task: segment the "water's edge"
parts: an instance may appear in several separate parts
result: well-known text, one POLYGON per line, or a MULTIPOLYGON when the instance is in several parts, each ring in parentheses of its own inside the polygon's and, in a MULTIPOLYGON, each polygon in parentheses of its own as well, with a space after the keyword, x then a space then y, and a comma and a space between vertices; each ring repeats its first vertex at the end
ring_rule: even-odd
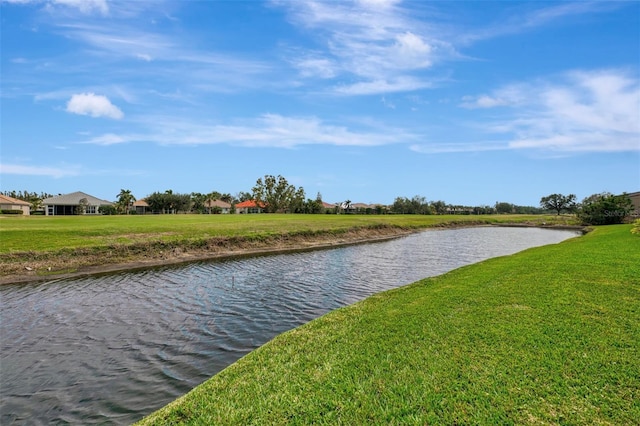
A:
POLYGON ((206 261, 36 283, 1 286, 0 357, 0 424, 129 424, 169 403, 276 336, 341 307, 355 303, 379 292, 405 285, 489 258, 511 254, 531 247, 557 243, 580 234, 575 231, 495 227, 476 227, 422 232, 378 242, 283 254, 268 254, 225 260, 206 261))
POLYGON ((95 276, 128 271, 141 271, 146 269, 169 265, 178 266, 204 261, 241 259, 258 256, 304 252, 386 241, 404 237, 411 234, 446 229, 455 229, 485 227, 537 228, 542 229, 578 231, 584 234, 589 232, 590 228, 582 226, 554 225, 549 226, 511 223, 483 224, 465 223, 449 224, 445 223, 437 226, 413 229, 387 228, 388 235, 381 236, 373 234, 368 237, 346 238, 337 236, 332 242, 327 242, 325 237, 316 242, 312 239, 289 247, 282 248, 264 247, 253 249, 243 249, 224 252, 197 254, 158 260, 139 260, 131 262, 88 266, 83 267, 71 272, 55 273, 48 275, 26 274, 14 274, 0 277, 0 285, 37 283, 57 280, 95 276))

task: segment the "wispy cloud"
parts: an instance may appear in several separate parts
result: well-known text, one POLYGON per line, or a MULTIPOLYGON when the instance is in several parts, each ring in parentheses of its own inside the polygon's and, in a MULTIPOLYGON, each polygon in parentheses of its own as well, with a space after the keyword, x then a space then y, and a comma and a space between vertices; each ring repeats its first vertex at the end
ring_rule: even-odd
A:
POLYGON ((366 129, 351 129, 346 126, 327 123, 316 117, 290 117, 277 114, 265 114, 256 118, 232 124, 205 124, 189 119, 178 119, 170 117, 148 117, 138 120, 138 124, 142 125, 149 130, 134 134, 106 134, 83 141, 82 143, 104 145, 139 142, 149 142, 164 145, 193 145, 226 144, 247 147, 263 147, 292 148, 305 145, 366 146, 375 146, 412 141, 416 140, 417 136, 401 129, 383 129, 379 127, 366 129))
POLYGON ((82 93, 80 94, 74 94, 68 102, 67 104, 66 111, 72 113, 82 115, 88 115, 94 117, 106 117, 114 119, 120 119, 124 117, 124 113, 116 106, 112 104, 110 100, 106 97, 101 95, 97 95, 93 93, 82 93))
POLYGON ((415 144, 410 145, 409 149, 415 152, 425 154, 459 153, 468 152, 481 152, 506 150, 510 149, 509 145, 503 141, 484 141, 480 142, 456 143, 415 144))
POLYGON ((286 8, 294 24, 311 31, 314 37, 320 39, 320 49, 307 54, 312 58, 294 62, 302 77, 340 78, 349 77, 356 82, 336 85, 333 89, 334 93, 354 95, 379 94, 414 90, 431 86, 431 81, 417 72, 429 69, 437 60, 452 54, 453 47, 421 22, 410 17, 397 1, 368 0, 363 1, 332 3, 316 1, 273 2, 286 8))
POLYGON ((51 0, 51 3, 57 5, 63 5, 69 7, 75 8, 79 10, 83 13, 87 14, 95 12, 105 15, 109 12, 109 8, 106 0, 51 0))
POLYGON ((0 163, 0 174, 13 175, 41 176, 45 176, 55 178, 60 178, 70 176, 78 176, 80 173, 78 168, 73 166, 60 168, 45 166, 31 166, 15 164, 0 163))
POLYGON ((410 76, 402 76, 391 80, 386 79, 374 80, 342 85, 338 85, 333 89, 336 94, 347 95, 368 95, 372 94, 402 92, 413 91, 432 87, 434 83, 410 76))
POLYGON ((483 40, 526 32, 570 17, 605 12, 623 6, 623 2, 581 1, 577 2, 564 2, 547 6, 546 4, 533 2, 522 4, 509 15, 485 26, 476 28, 468 28, 464 31, 459 31, 453 34, 455 41, 458 45, 470 44, 483 40))
POLYGON ((523 149, 554 153, 609 152, 640 151, 640 81, 638 77, 625 71, 609 69, 594 71, 576 71, 565 74, 555 81, 539 81, 506 86, 490 94, 465 97, 461 106, 468 108, 487 109, 502 107, 499 113, 502 118, 485 121, 476 125, 487 134, 501 135, 502 142, 454 144, 446 143, 423 146, 413 146, 415 151, 431 153, 496 150, 501 149, 523 149))
POLYGON ((1 2, 19 4, 43 4, 47 8, 53 8, 62 6, 76 9, 85 14, 90 14, 96 12, 105 16, 109 11, 107 0, 3 0, 1 2))

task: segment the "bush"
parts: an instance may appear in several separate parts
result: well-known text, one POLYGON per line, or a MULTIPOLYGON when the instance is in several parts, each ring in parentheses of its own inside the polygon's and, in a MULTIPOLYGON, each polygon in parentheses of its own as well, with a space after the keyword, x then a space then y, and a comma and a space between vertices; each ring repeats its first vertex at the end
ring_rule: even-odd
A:
POLYGON ((584 224, 593 225, 603 225, 623 223, 633 209, 633 205, 631 200, 626 193, 621 195, 615 195, 606 193, 594 194, 584 200, 578 215, 584 224))
POLYGON ((635 234, 640 235, 640 219, 639 219, 635 221, 633 225, 634 225, 631 231, 631 232, 635 234))
POLYGON ((98 209, 98 213, 100 213, 104 215, 115 215, 117 214, 117 210, 115 206, 109 205, 101 205, 98 209))
POLYGON ((15 215, 22 215, 24 211, 20 210, 8 209, 2 209, 4 210, 0 210, 0 214, 15 215))

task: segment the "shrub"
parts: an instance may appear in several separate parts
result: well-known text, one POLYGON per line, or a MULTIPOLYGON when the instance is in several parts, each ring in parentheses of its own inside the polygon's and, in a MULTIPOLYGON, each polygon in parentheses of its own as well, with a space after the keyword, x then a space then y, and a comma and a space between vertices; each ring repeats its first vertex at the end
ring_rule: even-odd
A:
POLYGON ((0 214, 17 215, 22 215, 24 211, 20 210, 8 209, 2 209, 4 210, 0 210, 0 214))
POLYGON ((104 215, 115 215, 117 214, 117 210, 115 206, 109 205, 101 205, 98 209, 98 213, 100 213, 104 215))
POLYGON ((631 200, 626 193, 621 195, 615 195, 605 192, 606 193, 595 194, 584 199, 578 215, 584 224, 593 225, 598 225, 617 224, 622 223, 632 210, 633 205, 631 200))

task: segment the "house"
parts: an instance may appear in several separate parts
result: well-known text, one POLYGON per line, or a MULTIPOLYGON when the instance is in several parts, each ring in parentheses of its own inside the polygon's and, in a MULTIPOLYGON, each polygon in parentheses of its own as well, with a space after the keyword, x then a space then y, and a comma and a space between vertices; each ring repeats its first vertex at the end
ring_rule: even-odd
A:
POLYGON ((31 203, 0 194, 0 210, 21 210, 23 215, 30 215, 30 211, 31 203))
POLYGON ((262 213, 265 207, 264 203, 257 203, 253 200, 248 200, 243 202, 242 202, 235 205, 236 213, 242 214, 255 213, 262 213))
POLYGON ((321 203, 323 208, 326 210, 328 210, 332 211, 336 209, 337 208, 337 204, 325 203, 327 202, 322 201, 321 203))
POLYGON ((113 206, 113 203, 108 201, 97 198, 83 192, 72 193, 44 199, 42 202, 47 216, 60 215, 92 215, 99 214, 99 206, 113 206))
POLYGON ((205 208, 209 214, 218 211, 223 214, 227 214, 231 212, 231 204, 228 203, 221 200, 207 200, 204 204, 205 208))
POLYGON ((133 210, 138 214, 145 214, 149 212, 150 211, 150 207, 146 200, 142 199, 140 200, 136 200, 132 205, 132 210, 133 210))

